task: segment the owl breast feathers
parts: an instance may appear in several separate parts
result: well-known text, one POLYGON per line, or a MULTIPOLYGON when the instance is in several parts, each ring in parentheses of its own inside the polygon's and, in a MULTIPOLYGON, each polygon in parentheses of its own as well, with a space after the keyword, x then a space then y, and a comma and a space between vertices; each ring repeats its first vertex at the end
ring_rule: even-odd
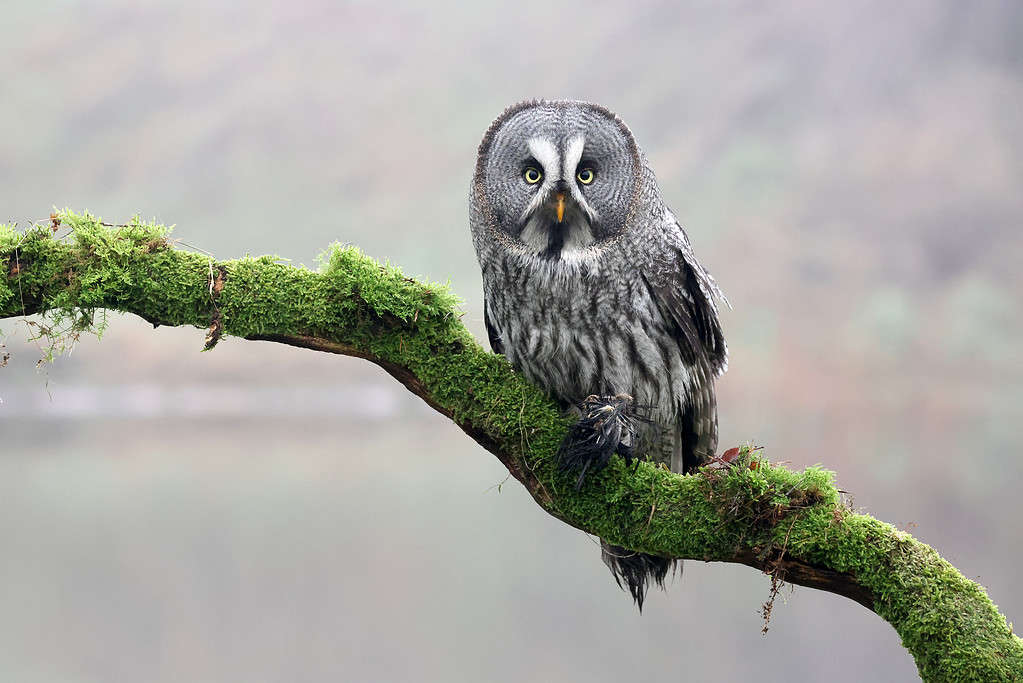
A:
POLYGON ((616 116, 598 105, 568 101, 535 101, 510 107, 492 124, 481 143, 471 191, 471 229, 483 276, 486 324, 494 350, 505 355, 514 368, 570 409, 590 395, 629 394, 640 416, 638 454, 670 465, 675 472, 689 471, 713 455, 718 437, 714 379, 726 369, 727 350, 717 316, 716 299, 723 298, 710 275, 697 261, 684 230, 663 201, 654 176, 628 128, 616 116))

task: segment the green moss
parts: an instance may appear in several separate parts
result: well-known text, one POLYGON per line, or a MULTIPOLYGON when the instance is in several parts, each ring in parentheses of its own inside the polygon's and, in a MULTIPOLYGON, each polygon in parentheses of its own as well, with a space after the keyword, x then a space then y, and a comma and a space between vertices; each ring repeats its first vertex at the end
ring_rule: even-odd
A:
POLYGON ((56 240, 49 226, 20 231, 0 224, 0 317, 43 312, 50 335, 56 340, 97 328, 97 312, 109 309, 129 312, 161 325, 221 326, 223 333, 240 337, 316 338, 378 363, 390 371, 415 378, 417 392, 492 450, 527 485, 539 504, 557 518, 628 548, 675 557, 729 561, 756 556, 764 565, 781 556, 853 576, 874 598, 874 610, 895 627, 926 680, 1014 680, 1023 674, 1023 645, 979 586, 965 578, 927 546, 884 523, 844 507, 831 472, 814 466, 799 473, 769 464, 760 452, 745 449, 733 466, 682 476, 645 462, 633 469, 617 458, 576 492, 573 478, 559 471, 554 457, 569 423, 547 396, 515 374, 503 358, 483 350, 462 325, 456 297, 445 286, 411 280, 394 267, 379 264, 355 248, 334 245, 323 255, 319 273, 266 257, 218 261, 209 256, 174 249, 169 229, 136 219, 114 230, 90 215, 63 211, 56 216, 69 236, 56 240))
POLYGON ((461 303, 447 286, 436 283, 422 283, 404 276, 399 268, 388 265, 382 265, 367 256, 358 247, 335 244, 318 258, 323 265, 322 271, 325 277, 348 283, 352 291, 357 292, 362 300, 379 315, 394 315, 406 322, 417 321, 420 313, 433 316, 450 314, 461 303))

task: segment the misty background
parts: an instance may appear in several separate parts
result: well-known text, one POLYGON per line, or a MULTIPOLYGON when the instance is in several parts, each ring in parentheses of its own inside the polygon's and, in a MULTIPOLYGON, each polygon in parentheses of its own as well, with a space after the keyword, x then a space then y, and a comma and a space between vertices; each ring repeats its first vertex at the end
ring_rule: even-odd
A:
MULTIPOLYGON (((861 509, 916 535, 984 587, 1010 621, 1023 619, 1020 425, 1023 421, 1023 4, 1000 1, 727 2, 391 3, 77 2, 7 2, 0 17, 0 219, 26 225, 63 205, 119 222, 137 213, 176 226, 173 236, 224 258, 271 253, 310 266, 331 241, 350 242, 414 275, 447 282, 464 298, 465 322, 483 342, 481 282, 467 227, 467 193, 478 142, 492 119, 511 103, 536 96, 597 100, 622 115, 647 153, 667 200, 735 308, 722 314, 732 362, 719 387, 721 449, 752 440, 795 469, 822 462, 861 509)), ((112 315, 104 340, 83 339, 71 355, 37 368, 40 351, 24 321, 0 321, 9 361, 0 376, 0 679, 14 681, 623 680, 912 681, 916 669, 891 626, 850 600, 805 588, 782 592, 765 639, 758 610, 769 594, 769 579, 747 567, 691 562, 666 593, 653 593, 641 618, 601 564, 594 540, 542 513, 491 455, 375 367, 358 360, 231 338, 202 354, 204 330, 152 328, 135 317, 112 315)))

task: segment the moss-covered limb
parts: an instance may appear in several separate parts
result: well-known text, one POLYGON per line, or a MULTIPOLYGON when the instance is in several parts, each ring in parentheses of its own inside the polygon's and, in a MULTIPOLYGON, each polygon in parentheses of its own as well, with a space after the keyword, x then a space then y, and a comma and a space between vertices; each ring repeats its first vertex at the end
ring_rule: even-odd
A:
POLYGON ((208 330, 208 347, 225 334, 362 357, 381 366, 497 456, 546 511, 569 524, 627 547, 667 556, 747 564, 790 581, 842 594, 871 608, 895 626, 926 680, 1015 680, 1023 678, 1023 645, 985 594, 929 548, 901 531, 844 507, 830 473, 814 467, 798 473, 770 465, 756 454, 745 453, 736 466, 683 477, 645 463, 634 471, 617 459, 577 491, 555 466, 554 455, 568 425, 550 400, 515 374, 504 359, 483 350, 460 322, 454 297, 442 286, 413 281, 349 248, 332 248, 319 273, 264 257, 225 261, 176 249, 164 228, 137 222, 111 229, 89 216, 63 212, 57 216, 59 241, 48 225, 23 232, 0 226, 0 318, 42 313, 55 329, 72 332, 89 328, 94 311, 107 309, 134 313, 157 325, 189 325, 208 330))

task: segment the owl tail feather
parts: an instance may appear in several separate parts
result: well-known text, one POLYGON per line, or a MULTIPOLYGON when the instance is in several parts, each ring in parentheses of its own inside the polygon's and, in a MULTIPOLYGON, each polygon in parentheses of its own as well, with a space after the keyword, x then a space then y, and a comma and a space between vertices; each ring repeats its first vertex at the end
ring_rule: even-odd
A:
POLYGON ((653 583, 663 590, 667 576, 676 570, 681 571, 681 561, 638 552, 601 541, 601 556, 621 589, 629 591, 641 614, 648 588, 653 583))

